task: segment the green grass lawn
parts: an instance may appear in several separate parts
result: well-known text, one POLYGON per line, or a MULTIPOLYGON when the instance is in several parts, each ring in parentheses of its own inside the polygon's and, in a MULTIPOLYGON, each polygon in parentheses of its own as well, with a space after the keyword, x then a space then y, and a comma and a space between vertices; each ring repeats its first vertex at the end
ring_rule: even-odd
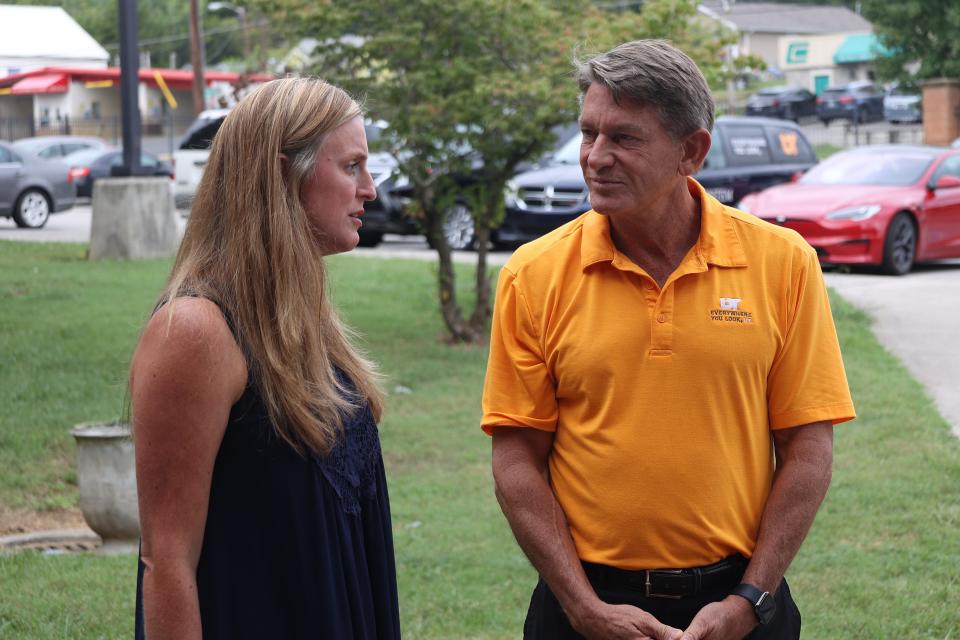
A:
MULTIPOLYGON (((365 347, 382 364, 391 394, 381 431, 391 491, 404 635, 409 638, 517 638, 535 576, 516 547, 492 495, 488 439, 477 429, 485 352, 481 347, 446 346, 436 306, 433 264, 342 256, 331 260, 335 297, 348 321, 361 331, 365 347), (400 384, 412 393, 393 392, 400 384)), ((960 638, 960 447, 917 383, 874 340, 866 317, 838 299, 833 304, 860 418, 837 429, 834 484, 813 530, 789 575, 805 620, 804 638, 960 638)), ((168 261, 87 263, 82 245, 47 245, 0 242, 0 426, 0 505, 17 508, 54 509, 77 504, 70 427, 77 422, 116 417, 123 409, 127 362, 141 324, 167 272, 168 261)), ((0 557, 0 639, 47 638, 125 638, 132 634, 135 558, 88 555, 50 556, 24 553, 0 557)))

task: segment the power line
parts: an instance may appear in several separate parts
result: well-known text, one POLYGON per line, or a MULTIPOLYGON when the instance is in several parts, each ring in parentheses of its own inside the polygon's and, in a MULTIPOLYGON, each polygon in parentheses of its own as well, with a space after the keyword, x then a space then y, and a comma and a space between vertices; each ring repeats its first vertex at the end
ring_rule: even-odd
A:
MULTIPOLYGON (((249 23, 244 27, 239 26, 229 27, 223 27, 204 31, 204 35, 216 35, 232 33, 240 31, 253 29, 267 27, 269 23, 266 19, 260 20, 262 21, 249 23)), ((189 33, 153 38, 143 39, 139 40, 139 45, 146 45, 161 44, 189 39, 189 33)), ((109 50, 115 50, 119 48, 119 43, 113 43, 105 46, 109 50)))

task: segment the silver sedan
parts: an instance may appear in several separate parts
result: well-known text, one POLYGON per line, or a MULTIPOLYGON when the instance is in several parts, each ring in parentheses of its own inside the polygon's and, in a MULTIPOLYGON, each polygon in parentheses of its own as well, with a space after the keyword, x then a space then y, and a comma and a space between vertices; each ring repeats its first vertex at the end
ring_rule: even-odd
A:
POLYGON ((0 217, 12 217, 18 227, 39 228, 44 226, 52 213, 72 208, 76 199, 76 188, 71 179, 69 165, 55 160, 44 160, 24 154, 9 144, 0 142, 0 217))

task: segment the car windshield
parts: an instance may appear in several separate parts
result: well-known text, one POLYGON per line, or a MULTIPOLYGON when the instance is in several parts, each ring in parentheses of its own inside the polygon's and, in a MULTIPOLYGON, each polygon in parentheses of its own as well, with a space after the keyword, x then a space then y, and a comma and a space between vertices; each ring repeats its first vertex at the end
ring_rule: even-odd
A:
POLYGON ((579 164, 579 157, 582 138, 582 133, 577 133, 560 148, 555 154, 553 158, 554 162, 558 164, 579 164))
POLYGON ((883 153, 865 153, 857 152, 836 154, 808 171, 800 180, 800 184, 817 185, 872 185, 905 186, 915 183, 933 161, 935 156, 929 154, 905 151, 896 151, 883 153))
POLYGON ((209 149, 215 136, 223 122, 225 115, 212 118, 201 118, 196 120, 191 126, 185 134, 179 146, 180 150, 202 150, 209 149))
POLYGON ((775 87, 773 88, 762 89, 758 93, 758 95, 765 96, 777 96, 787 91, 787 89, 783 87, 775 87))

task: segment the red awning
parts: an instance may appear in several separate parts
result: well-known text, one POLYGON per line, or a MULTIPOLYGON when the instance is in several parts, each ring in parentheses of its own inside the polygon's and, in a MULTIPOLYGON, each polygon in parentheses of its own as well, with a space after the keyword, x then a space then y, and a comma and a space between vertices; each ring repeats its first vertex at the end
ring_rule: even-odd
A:
POLYGON ((15 95, 42 94, 57 93, 66 93, 68 89, 68 78, 66 74, 48 74, 44 75, 30 76, 20 80, 13 85, 11 93, 15 95))

